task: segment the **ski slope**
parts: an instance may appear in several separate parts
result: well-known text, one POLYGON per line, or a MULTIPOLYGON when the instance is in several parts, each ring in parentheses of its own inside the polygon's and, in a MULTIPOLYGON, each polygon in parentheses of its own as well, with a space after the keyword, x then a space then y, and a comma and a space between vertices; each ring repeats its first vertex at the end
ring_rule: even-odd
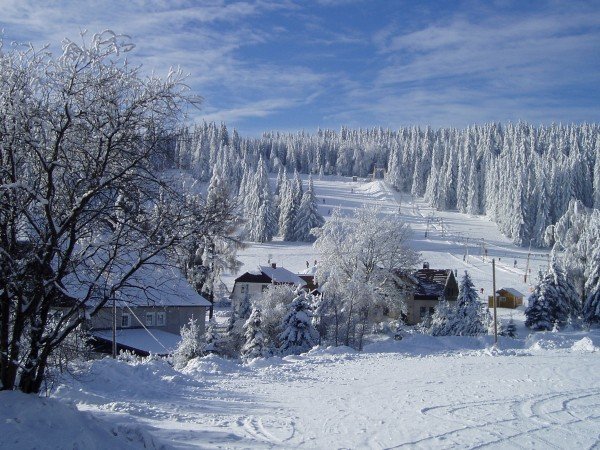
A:
MULTIPOLYGON (((484 289, 482 298, 492 294, 492 258, 496 259, 496 288, 511 287, 527 295, 537 280, 539 271, 545 272, 548 262, 548 252, 540 249, 530 249, 518 247, 500 233, 496 225, 483 216, 472 217, 458 212, 436 211, 429 207, 423 199, 396 192, 381 180, 352 182, 350 178, 336 177, 314 178, 314 184, 321 214, 327 219, 334 208, 339 208, 343 214, 353 214, 356 209, 366 205, 379 205, 383 213, 400 214, 401 218, 411 226, 413 233, 411 244, 414 249, 421 252, 424 262, 429 262, 431 268, 447 268, 456 270, 459 276, 467 269, 477 289, 484 289), (529 276, 525 282, 526 268, 529 276)), ((249 247, 238 254, 243 264, 239 274, 252 269, 272 261, 294 272, 305 270, 307 261, 311 267, 319 257, 311 244, 276 241, 270 243, 260 244, 249 243, 249 247)), ((223 278, 230 289, 237 274, 229 274, 223 278)))

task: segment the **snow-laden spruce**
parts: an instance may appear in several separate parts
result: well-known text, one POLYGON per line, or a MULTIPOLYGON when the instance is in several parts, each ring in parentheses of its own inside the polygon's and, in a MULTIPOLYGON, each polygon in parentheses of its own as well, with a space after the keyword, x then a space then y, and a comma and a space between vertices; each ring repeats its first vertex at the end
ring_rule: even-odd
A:
POLYGON ((314 192, 314 186, 312 176, 309 177, 309 178, 307 191, 303 194, 296 216, 296 221, 294 229, 294 236, 297 241, 311 242, 315 240, 314 235, 310 233, 313 228, 322 227, 325 222, 324 218, 318 211, 316 198, 314 192))
POLYGON ((577 292, 560 267, 557 262, 553 260, 549 271, 536 286, 528 301, 529 305, 525 312, 526 318, 525 325, 535 330, 552 330, 555 326, 561 326, 566 324, 570 318, 576 318, 580 311, 581 305, 577 292))
POLYGON ((249 318, 245 323, 243 327, 245 342, 241 350, 240 355, 242 358, 247 360, 266 356, 265 337, 262 328, 262 324, 261 309, 254 308, 251 313, 249 318))
POLYGON ((218 331, 218 324, 214 316, 209 319, 204 339, 205 343, 203 349, 204 353, 209 354, 215 354, 219 355, 222 351, 223 341, 222 337, 218 331))
POLYGON ((588 294, 584 304, 582 314, 584 321, 588 324, 600 324, 600 245, 597 244, 597 246, 593 255, 589 278, 586 283, 585 289, 588 294))
POLYGON ((288 313, 284 318, 282 324, 282 331, 279 337, 281 343, 280 350, 282 354, 299 354, 308 351, 318 343, 318 333, 312 324, 311 317, 312 318, 309 295, 302 289, 289 306, 288 313))
POLYGON ((480 302, 478 294, 468 273, 466 270, 459 284, 459 293, 457 298, 450 330, 450 334, 455 335, 470 336, 474 336, 486 333, 487 329, 485 310, 484 305, 480 302))

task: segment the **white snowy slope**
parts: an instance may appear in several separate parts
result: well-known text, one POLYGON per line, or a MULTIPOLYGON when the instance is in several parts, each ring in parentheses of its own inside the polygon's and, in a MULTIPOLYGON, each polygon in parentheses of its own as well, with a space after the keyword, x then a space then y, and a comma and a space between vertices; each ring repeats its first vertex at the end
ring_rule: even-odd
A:
MULTIPOLYGON (((194 360, 180 373, 163 361, 152 361, 141 364, 120 362, 107 359, 95 362, 86 376, 64 382, 54 396, 70 401, 115 429, 143 430, 167 448, 302 448, 319 449, 342 448, 596 448, 600 443, 600 333, 541 333, 523 340, 501 339, 499 352, 490 351, 490 338, 407 336, 401 341, 387 339, 371 344, 361 354, 348 348, 316 349, 305 355, 261 360, 245 365, 212 357, 194 360)), ((60 436, 58 432, 41 426, 39 431, 60 436)))
MULTIPOLYGON (((434 337, 409 333, 399 342, 386 335, 371 335, 363 353, 347 348, 317 348, 305 355, 254 361, 246 365, 212 356, 192 361, 179 373, 165 361, 126 362, 103 359, 79 368, 75 377, 65 376, 53 393, 52 403, 75 415, 72 405, 93 417, 89 435, 98 449, 114 442, 102 434, 107 430, 127 439, 128 446, 156 448, 300 448, 319 449, 342 448, 562 448, 600 448, 600 330, 531 333, 523 327, 523 308, 516 310, 501 310, 501 316, 514 315, 519 335, 517 339, 500 338, 499 350, 493 350, 491 337, 434 337)), ((491 257, 498 258, 497 287, 512 287, 526 294, 530 284, 523 282, 528 250, 515 247, 499 234, 494 224, 483 218, 453 213, 435 213, 425 237, 430 211, 423 202, 392 192, 383 182, 363 183, 329 178, 314 181, 321 212, 327 218, 330 207, 338 206, 348 214, 363 204, 380 203, 384 211, 401 213, 414 229, 413 244, 432 268, 468 269, 477 288, 483 288, 486 295, 491 292, 491 257), (478 253, 483 237, 489 254, 486 260, 478 253)), ((91 417, 74 418, 71 425, 56 421, 57 414, 43 415, 45 399, 31 399, 22 404, 22 395, 0 394, 0 448, 87 448, 75 429, 91 417), (35 418, 33 428, 19 425, 35 418)), ((241 255, 247 271, 270 259, 294 272, 304 270, 318 258, 311 245, 279 242, 249 246, 241 255)), ((530 262, 534 274, 545 263, 545 252, 534 250, 530 262)))
MULTIPOLYGON (((459 277, 466 269, 470 274, 477 290, 483 288, 485 297, 492 294, 492 275, 491 258, 496 259, 496 290, 507 286, 528 295, 537 279, 538 271, 546 269, 548 262, 548 250, 532 249, 518 247, 500 233, 496 225, 483 216, 474 217, 455 212, 438 212, 428 206, 424 200, 396 192, 381 180, 352 182, 350 178, 336 177, 315 177, 314 184, 320 212, 327 220, 334 208, 340 208, 344 214, 353 214, 356 209, 366 205, 378 205, 387 213, 399 213, 414 231, 412 241, 413 248, 422 253, 423 261, 429 262, 431 268, 449 268, 457 271, 459 277), (527 270, 528 274, 526 282, 524 276, 527 270)), ((251 244, 238 255, 243 265, 238 274, 230 274, 223 278, 231 289, 235 276, 271 261, 296 273, 306 270, 306 262, 312 267, 319 256, 310 243, 275 242, 260 244, 251 244)))

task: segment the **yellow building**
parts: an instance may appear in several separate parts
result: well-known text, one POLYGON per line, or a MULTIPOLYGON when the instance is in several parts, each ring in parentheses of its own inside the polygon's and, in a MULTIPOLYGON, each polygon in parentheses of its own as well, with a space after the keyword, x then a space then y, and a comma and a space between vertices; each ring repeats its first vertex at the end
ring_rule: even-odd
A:
MULTIPOLYGON (((513 309, 519 306, 523 305, 523 299, 524 295, 515 289, 511 288, 502 288, 496 291, 497 307, 504 308, 511 308, 513 309)), ((488 296, 488 304, 491 309, 493 306, 493 296, 488 296)))

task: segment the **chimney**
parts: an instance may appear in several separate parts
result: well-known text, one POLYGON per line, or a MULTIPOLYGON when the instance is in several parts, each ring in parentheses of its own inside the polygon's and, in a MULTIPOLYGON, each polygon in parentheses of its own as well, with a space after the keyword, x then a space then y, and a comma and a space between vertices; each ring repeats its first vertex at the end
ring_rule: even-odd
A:
POLYGON ((276 262, 272 262, 274 263, 271 263, 271 267, 274 269, 276 269, 276 262))
POLYGON ((423 265, 423 269, 429 269, 429 262, 424 262, 423 265))

